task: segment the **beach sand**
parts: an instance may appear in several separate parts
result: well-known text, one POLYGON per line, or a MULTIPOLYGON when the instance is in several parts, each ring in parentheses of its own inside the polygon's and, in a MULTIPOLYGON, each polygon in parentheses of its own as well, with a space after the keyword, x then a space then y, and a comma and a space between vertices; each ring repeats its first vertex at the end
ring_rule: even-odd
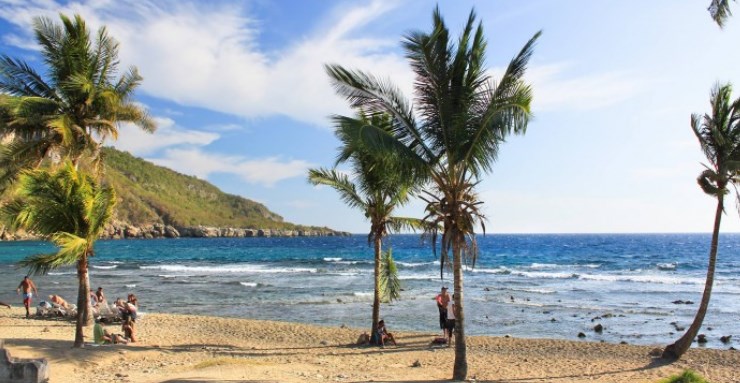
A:
MULTIPOLYGON (((140 342, 132 345, 113 345, 73 349, 74 323, 65 320, 43 319, 24 319, 22 307, 10 309, 0 308, 0 336, 14 357, 46 357, 50 362, 51 382, 288 382, 442 381, 451 378, 455 347, 430 348, 430 341, 437 333, 397 332, 398 345, 384 348, 355 346, 354 342, 363 330, 314 326, 294 323, 182 315, 147 314, 137 323, 140 342), (411 367, 418 361, 421 367, 411 367)), ((691 349, 683 359, 673 364, 661 364, 648 357, 652 347, 573 341, 475 336, 468 339, 469 378, 489 382, 653 382, 691 367, 714 383, 740 382, 740 351, 691 349)), ((108 330, 120 332, 120 326, 111 326, 108 330)), ((91 340, 91 326, 84 331, 91 340)))

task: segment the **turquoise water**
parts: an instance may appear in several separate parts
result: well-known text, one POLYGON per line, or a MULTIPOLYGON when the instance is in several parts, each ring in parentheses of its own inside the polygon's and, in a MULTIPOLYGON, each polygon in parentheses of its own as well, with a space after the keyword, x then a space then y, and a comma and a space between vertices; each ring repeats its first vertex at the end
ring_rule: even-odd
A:
MULTIPOLYGON (((661 345, 679 336, 671 322, 688 327, 698 305, 704 285, 710 236, 706 234, 647 235, 491 235, 479 237, 481 254, 476 268, 465 272, 466 314, 469 334, 510 335, 523 337, 574 339, 581 330, 589 336, 585 340, 661 345), (600 336, 591 330, 597 322, 607 328, 600 336), (673 304, 675 300, 693 301, 693 304, 673 304)), ((104 287, 109 299, 136 292, 143 311, 188 313, 367 327, 372 303, 372 250, 363 234, 350 237, 196 239, 100 241, 91 268, 91 285, 104 287)), ((392 329, 436 331, 438 324, 434 297, 441 285, 452 285, 449 272, 440 281, 439 264, 429 245, 420 243, 418 236, 391 236, 385 246, 392 246, 404 287, 401 300, 382 307, 381 314, 392 329)), ((721 236, 716 285, 703 331, 710 340, 707 347, 728 348, 717 339, 724 334, 740 339, 740 235, 721 236)), ((54 251, 53 247, 43 242, 0 242, 0 300, 20 304, 14 290, 24 273, 15 263, 27 255, 54 251)), ((72 268, 34 277, 43 296, 55 293, 73 300, 76 293, 76 279, 72 268)))

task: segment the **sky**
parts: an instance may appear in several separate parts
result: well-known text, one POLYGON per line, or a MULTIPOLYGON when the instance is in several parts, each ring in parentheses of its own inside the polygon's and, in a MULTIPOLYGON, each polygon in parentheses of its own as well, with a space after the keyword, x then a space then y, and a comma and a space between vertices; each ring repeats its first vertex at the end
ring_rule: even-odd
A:
MULTIPOLYGON (((525 135, 512 137, 502 145, 497 163, 479 185, 489 233, 619 233, 710 232, 717 200, 703 194, 695 182, 705 160, 689 124, 691 113, 708 113, 710 89, 718 82, 740 84, 740 17, 731 17, 723 30, 712 21, 707 10, 710 0, 602 0, 501 0, 497 1, 445 0, 437 4, 453 34, 457 36, 473 7, 482 23, 488 43, 487 65, 494 79, 535 32, 543 30, 525 79, 533 85, 533 118, 525 135)), ((104 25, 119 42, 122 68, 135 65, 145 79, 135 97, 158 122, 158 130, 151 136, 130 125, 122 125, 118 141, 106 143, 163 166, 210 181, 224 191, 260 202, 292 223, 325 226, 355 233, 367 233, 370 227, 362 212, 345 207, 332 188, 311 186, 307 181, 308 168, 334 166, 338 145, 328 115, 351 113, 345 100, 334 94, 322 65, 329 63, 365 70, 396 83, 410 99, 413 95, 413 75, 399 43, 409 31, 431 31, 434 2, 418 0, 153 1, 139 0, 0 0, 0 53, 21 59, 44 71, 32 31, 33 17, 78 13, 95 29, 104 25)), ((740 232, 740 220, 734 205, 728 204, 721 231, 740 232)), ((424 203, 416 200, 397 212, 399 216, 422 216, 424 203)))

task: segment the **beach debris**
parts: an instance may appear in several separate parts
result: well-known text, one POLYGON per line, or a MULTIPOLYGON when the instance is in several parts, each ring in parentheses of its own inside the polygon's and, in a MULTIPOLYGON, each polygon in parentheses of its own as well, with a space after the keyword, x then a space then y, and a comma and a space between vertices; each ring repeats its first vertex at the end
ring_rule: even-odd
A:
POLYGON ((654 348, 649 352, 649 356, 654 357, 658 357, 662 356, 663 350, 662 348, 654 348))
POLYGON ((411 367, 417 368, 422 367, 422 363, 418 360, 416 360, 416 361, 412 363, 411 367))
POLYGON ((626 345, 629 343, 625 341, 621 341, 620 344, 622 345, 626 345))
POLYGON ((319 342, 321 343, 319 344, 326 346, 330 343, 329 342, 325 340, 323 340, 319 342))
POLYGON ((724 336, 720 337, 720 341, 725 344, 729 343, 731 341, 732 335, 726 335, 728 336, 724 336))
POLYGON ((579 332, 577 336, 579 337, 577 338, 585 338, 586 336, 583 332, 579 332))
POLYGON ((694 302, 689 300, 684 301, 682 300, 677 300, 672 302, 674 304, 684 304, 689 305, 694 304, 694 302))
POLYGON ((708 342, 708 341, 705 334, 699 334, 697 338, 698 343, 703 344, 708 342))
POLYGON ((44 327, 41 331, 42 332, 50 332, 50 329, 48 327, 44 327))
POLYGON ((599 324, 595 325, 597 326, 594 326, 593 330, 598 333, 602 333, 604 329, 603 325, 599 324))
POLYGON ((510 334, 506 334, 505 333, 504 338, 511 338, 511 335, 510 334))
POLYGON ((342 329, 348 328, 347 327, 347 325, 343 323, 340 325, 341 330, 342 329))

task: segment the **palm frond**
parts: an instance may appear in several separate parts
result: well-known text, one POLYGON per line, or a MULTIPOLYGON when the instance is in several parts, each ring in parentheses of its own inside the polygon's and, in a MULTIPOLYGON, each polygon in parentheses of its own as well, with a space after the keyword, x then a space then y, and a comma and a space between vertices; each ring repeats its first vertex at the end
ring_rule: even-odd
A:
POLYGON ((310 169, 309 172, 308 181, 314 185, 324 185, 329 186, 336 190, 340 194, 340 198, 349 206, 353 208, 365 209, 367 205, 366 201, 358 193, 355 185, 346 174, 339 173, 336 169, 329 169, 321 168, 319 169, 310 169))
POLYGON ((390 247, 388 250, 383 252, 381 260, 380 289, 383 302, 389 302, 400 299, 402 288, 401 281, 398 275, 398 271, 394 260, 392 256, 392 250, 390 247))

